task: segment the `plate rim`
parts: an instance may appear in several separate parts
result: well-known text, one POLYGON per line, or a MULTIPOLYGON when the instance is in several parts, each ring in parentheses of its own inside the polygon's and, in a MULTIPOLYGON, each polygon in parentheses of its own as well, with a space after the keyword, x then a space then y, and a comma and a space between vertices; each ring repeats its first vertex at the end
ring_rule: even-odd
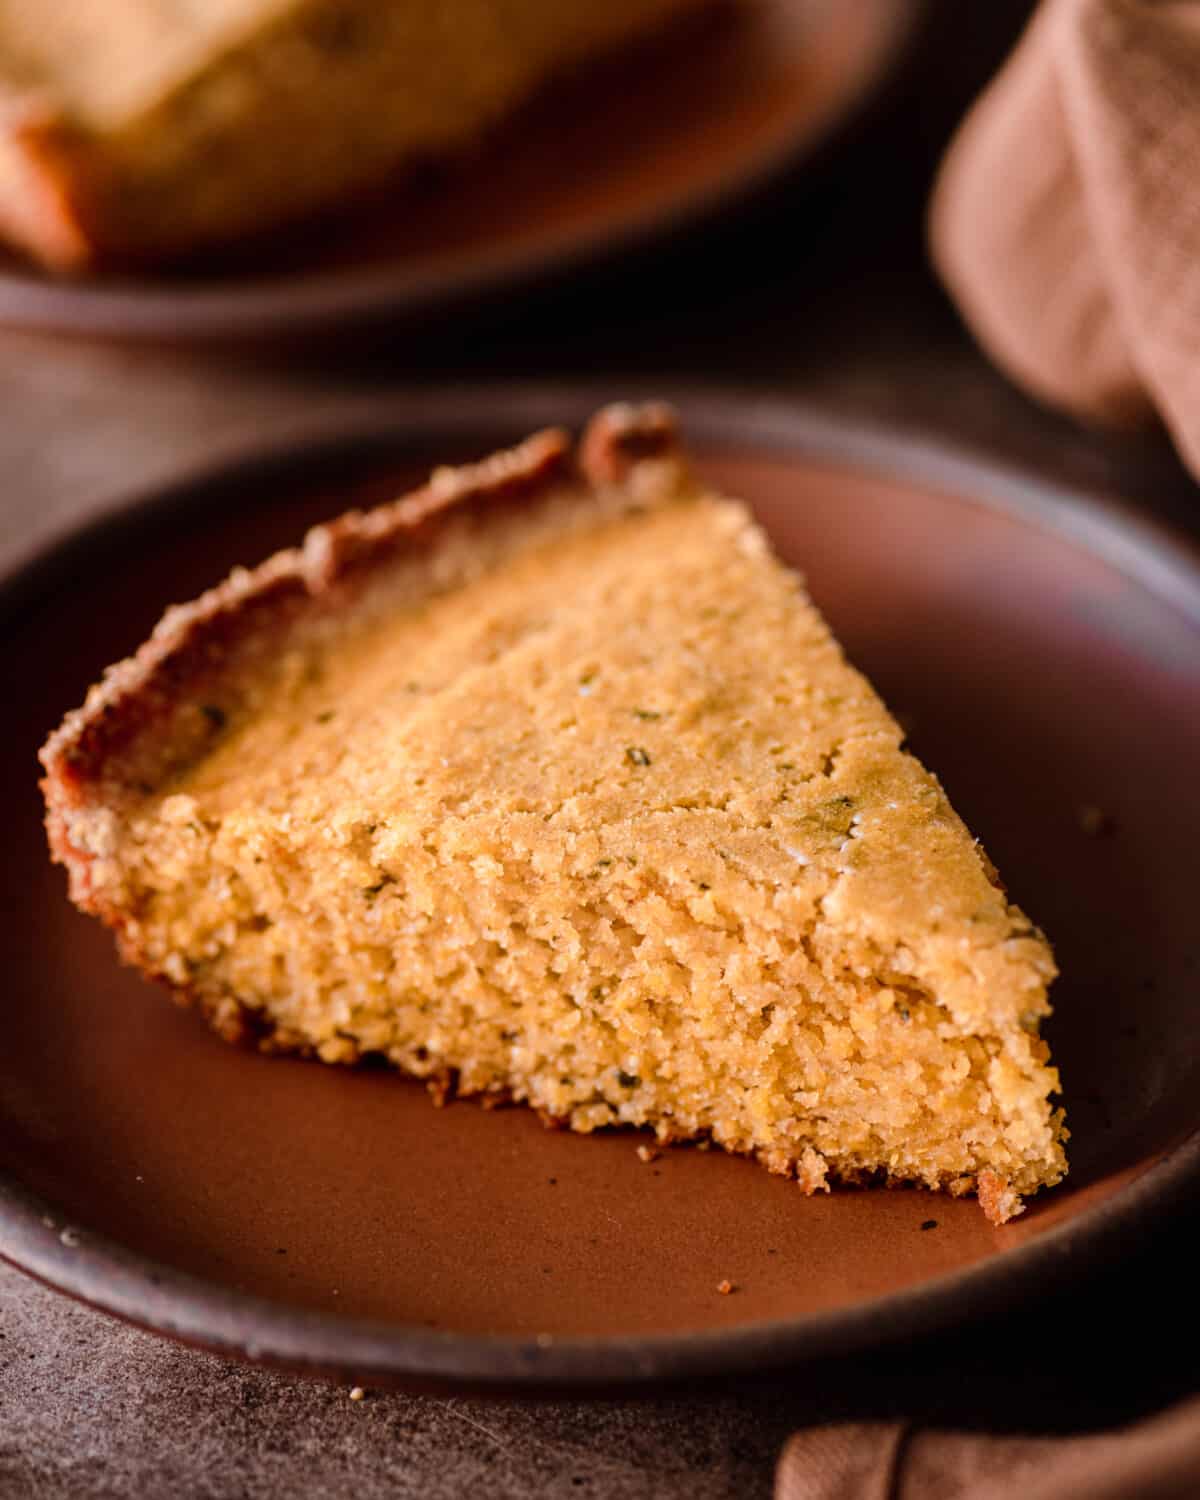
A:
MULTIPOLYGON (((814 1315, 678 1333, 563 1337, 469 1334, 317 1312, 234 1290, 162 1264, 69 1222, 60 1210, 23 1186, 16 1172, 0 1171, 0 1258, 54 1289, 137 1326, 213 1352, 302 1372, 455 1390, 574 1390, 628 1388, 805 1363, 936 1332, 954 1321, 976 1320, 1051 1290, 1085 1261, 1093 1269, 1170 1212, 1200 1180, 1200 1117, 1194 1129, 1104 1200, 1026 1243, 911 1288, 814 1315)), ((841 413, 807 402, 695 385, 672 393, 697 451, 731 442, 924 485, 1048 530, 1106 561, 1200 627, 1200 545, 1115 500, 948 439, 914 434, 895 422, 841 413)), ((594 384, 503 386, 489 384, 438 391, 394 392, 352 410, 290 418, 170 478, 156 480, 52 538, 0 575, 0 618, 12 619, 38 600, 83 551, 153 527, 254 479, 284 475, 302 465, 486 434, 489 441, 557 420, 575 425, 613 393, 594 384)), ((649 389, 633 381, 633 398, 649 389)))
POLYGON ((885 32, 860 80, 809 126, 755 152, 740 171, 719 177, 676 200, 653 204, 622 219, 616 227, 561 231, 532 253, 518 245, 498 253, 474 251, 459 268, 442 269, 426 264, 415 273, 386 261, 348 275, 336 268, 281 276, 268 270, 179 285, 115 277, 65 281, 21 263, 0 267, 0 326, 15 330, 57 332, 135 343, 238 344, 285 344, 361 328, 373 318, 418 320, 449 309, 476 304, 503 291, 526 291, 543 276, 551 282, 643 250, 702 224, 767 190, 803 164, 820 162, 876 106, 906 65, 929 14, 930 0, 872 0, 885 32))

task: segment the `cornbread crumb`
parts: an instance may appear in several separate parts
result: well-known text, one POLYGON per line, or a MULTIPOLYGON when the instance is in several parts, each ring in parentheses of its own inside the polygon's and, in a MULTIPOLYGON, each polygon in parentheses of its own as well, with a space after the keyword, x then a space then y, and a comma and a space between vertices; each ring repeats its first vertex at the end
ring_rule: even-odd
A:
POLYGON ((349 1399, 353 1402, 360 1402, 364 1400, 366 1395, 365 1389, 360 1386, 354 1386, 349 1393, 349 1399))
POLYGON ((719 1294, 727 1296, 733 1293, 736 1289, 734 1283, 728 1279, 724 1279, 717 1284, 717 1290, 719 1294))
POLYGON ((651 1163, 659 1159, 661 1153, 656 1149, 643 1144, 637 1146, 636 1153, 640 1161, 647 1164, 651 1163))
POLYGON ((317 530, 305 544, 167 617, 138 658, 115 669, 43 749, 52 849, 71 869, 73 898, 118 927, 128 956, 199 1003, 221 1034, 342 1064, 375 1055, 428 1082, 438 1101, 455 1093, 529 1104, 553 1128, 652 1127, 660 1143, 689 1138, 753 1156, 812 1195, 840 1182, 907 1182, 968 1194, 998 1223, 1066 1171, 1057 1077, 1038 1032, 1055 966, 1046 940, 1014 904, 933 777, 901 748, 901 731, 742 506, 701 488, 678 459, 663 410, 613 409, 593 421, 578 477, 562 435, 547 433, 394 505, 317 530), (177 661, 203 674, 191 691, 177 661))
POLYGON ((1014 1191, 1009 1184, 991 1170, 984 1170, 977 1175, 977 1197, 986 1215, 993 1223, 1000 1224, 1024 1212, 1024 1205, 1019 1194, 1014 1191))
POLYGON ((830 1187, 828 1179, 828 1163, 825 1158, 807 1146, 801 1154, 796 1166, 797 1181, 806 1195, 810 1196, 819 1191, 830 1193, 830 1187))

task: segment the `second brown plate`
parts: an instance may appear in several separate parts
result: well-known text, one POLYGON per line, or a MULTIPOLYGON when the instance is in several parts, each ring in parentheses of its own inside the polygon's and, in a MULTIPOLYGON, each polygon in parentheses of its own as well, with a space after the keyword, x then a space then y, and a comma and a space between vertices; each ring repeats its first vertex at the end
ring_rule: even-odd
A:
POLYGON ((229 254, 157 275, 51 278, 0 251, 0 324, 158 341, 268 341, 340 330, 384 318, 416 315, 566 271, 691 222, 811 155, 862 108, 896 64, 925 10, 918 0, 742 0, 677 27, 670 36, 588 70, 544 94, 462 165, 399 183, 366 201, 229 254))
POLYGON ((100 670, 143 638, 160 611, 348 504, 392 493, 438 461, 479 454, 544 422, 581 420, 594 394, 491 392, 399 401, 309 447, 265 448, 244 463, 159 493, 98 525, 7 585, 5 733, 0 739, 6 854, 0 865, 0 1254, 57 1287, 143 1325, 217 1350, 360 1379, 551 1387, 684 1377, 842 1351, 962 1320, 1097 1260, 1169 1203, 1197 1174, 1200 1080, 1196 1049, 1200 722, 1200 569, 1186 548, 1129 517, 994 467, 796 410, 708 397, 683 402, 684 421, 708 476, 752 502, 786 557, 801 567, 848 650, 912 727, 912 741, 995 858, 1017 898, 1053 935, 1063 973, 1049 1035, 1065 1081, 1073 1167, 1070 1180, 1005 1229, 991 1229, 975 1205, 915 1191, 842 1191, 811 1199, 747 1161, 683 1148, 643 1164, 633 1135, 547 1133, 527 1110, 434 1109, 422 1087, 382 1071, 349 1071, 233 1050, 118 963, 106 932, 72 910, 44 848, 34 750, 100 670))

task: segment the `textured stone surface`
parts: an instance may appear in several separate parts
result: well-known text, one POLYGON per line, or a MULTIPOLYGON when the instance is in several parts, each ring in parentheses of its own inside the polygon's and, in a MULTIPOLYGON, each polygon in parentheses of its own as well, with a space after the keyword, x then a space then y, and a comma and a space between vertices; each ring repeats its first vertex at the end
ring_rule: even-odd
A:
POLYGON ((353 1403, 346 1388, 295 1379, 203 1356, 121 1325, 64 1300, 0 1265, 0 1498, 68 1499, 168 1495, 184 1500, 270 1500, 279 1495, 353 1494, 359 1500, 420 1496, 436 1500, 472 1492, 521 1496, 602 1495, 618 1500, 679 1494, 698 1500, 762 1489, 779 1438, 769 1423, 747 1432, 746 1405, 733 1396, 690 1398, 647 1408, 631 1402, 534 1405, 372 1393, 353 1403))

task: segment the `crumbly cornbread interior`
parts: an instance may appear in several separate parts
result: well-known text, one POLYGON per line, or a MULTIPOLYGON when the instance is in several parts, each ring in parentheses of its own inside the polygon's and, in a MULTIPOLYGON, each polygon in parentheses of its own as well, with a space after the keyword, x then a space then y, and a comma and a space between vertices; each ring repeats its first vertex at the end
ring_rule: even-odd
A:
POLYGON ((876 1174, 956 1191, 987 1188, 992 1218, 1010 1217, 1022 1196, 1063 1176, 1063 1115, 1047 1102, 1058 1081, 1038 1032, 1055 966, 1044 938, 1008 899, 935 779, 901 748, 902 732, 743 508, 676 477, 657 493, 573 501, 570 527, 546 519, 477 567, 408 581, 337 629, 299 634, 231 705, 193 704, 207 750, 132 804, 96 843, 94 879, 135 916, 126 936, 149 966, 219 1010, 235 1000, 266 1022, 273 1045, 345 1063, 373 1053, 420 1077, 455 1073, 460 1091, 509 1094, 582 1131, 620 1123, 652 1126, 662 1139, 703 1134, 813 1188, 876 1174))

